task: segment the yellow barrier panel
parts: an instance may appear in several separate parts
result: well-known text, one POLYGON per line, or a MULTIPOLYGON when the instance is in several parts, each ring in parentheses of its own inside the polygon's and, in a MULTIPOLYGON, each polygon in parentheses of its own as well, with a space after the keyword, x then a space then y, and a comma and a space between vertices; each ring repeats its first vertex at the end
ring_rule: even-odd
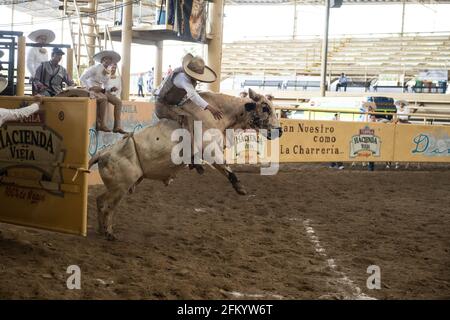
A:
POLYGON ((396 128, 395 150, 394 159, 396 161, 425 162, 450 162, 450 126, 430 125, 421 125, 399 124, 396 128))
MULTIPOLYGON (((386 162, 390 161, 403 162, 450 162, 450 126, 402 124, 371 122, 319 121, 305 120, 281 119, 280 123, 284 132, 279 141, 279 151, 278 158, 270 150, 278 145, 266 140, 257 142, 256 135, 240 146, 239 157, 233 157, 234 163, 243 163, 242 159, 251 164, 259 162, 345 162, 386 162)), ((245 140, 246 134, 241 134, 235 141, 245 140)))
MULTIPOLYGON (((87 227, 87 178, 86 171, 88 160, 88 111, 95 112, 95 101, 85 98, 45 98, 44 103, 44 110, 21 122, 5 123, 0 129, 0 202, 2 206, 0 210, 0 221, 4 222, 85 236, 87 227)), ((0 108, 16 108, 23 104, 31 104, 31 97, 0 97, 0 108)))
MULTIPOLYGON (((279 162, 326 162, 347 161, 351 162, 388 161, 449 162, 450 156, 434 152, 432 156, 425 152, 411 152, 415 149, 414 138, 422 133, 429 136, 428 140, 437 139, 441 149, 444 149, 445 134, 450 135, 450 126, 393 124, 394 123, 332 121, 280 119, 283 130, 283 135, 279 141, 279 162)), ((269 141, 258 141, 255 135, 250 130, 235 136, 235 142, 241 144, 233 150, 228 150, 230 163, 246 163, 255 164, 261 161, 261 157, 272 155, 269 141)), ((125 130, 136 132, 150 124, 154 109, 154 103, 128 101, 124 101, 122 117, 125 130)), ((119 139, 123 139, 121 134, 95 132, 95 111, 91 110, 89 117, 90 131, 89 155, 92 156, 111 145, 119 139)), ((89 184, 102 183, 95 165, 89 177, 89 184)), ((108 127, 112 128, 113 122, 113 107, 109 106, 108 117, 108 127)), ((446 140, 447 145, 450 149, 450 141, 446 140)))

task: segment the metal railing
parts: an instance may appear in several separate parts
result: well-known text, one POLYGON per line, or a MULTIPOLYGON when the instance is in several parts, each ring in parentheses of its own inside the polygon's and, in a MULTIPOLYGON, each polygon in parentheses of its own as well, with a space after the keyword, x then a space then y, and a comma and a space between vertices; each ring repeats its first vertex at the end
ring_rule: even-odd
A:
MULTIPOLYGON (((275 109, 281 112, 286 111, 302 111, 307 113, 307 117, 302 120, 316 120, 316 114, 321 113, 327 113, 337 115, 335 119, 340 120, 342 115, 351 115, 352 121, 358 121, 367 122, 370 115, 374 115, 384 117, 388 116, 393 118, 390 120, 385 121, 387 122, 397 122, 400 116, 408 116, 410 122, 418 124, 420 123, 425 124, 431 124, 435 123, 439 120, 439 124, 445 124, 450 125, 450 114, 439 114, 417 113, 413 113, 403 114, 399 115, 395 113, 383 112, 365 112, 349 110, 337 109, 325 109, 301 107, 279 106, 275 106, 275 109), (363 115, 365 119, 361 119, 361 115, 363 115)), ((327 120, 325 119, 319 119, 322 120, 327 120)))

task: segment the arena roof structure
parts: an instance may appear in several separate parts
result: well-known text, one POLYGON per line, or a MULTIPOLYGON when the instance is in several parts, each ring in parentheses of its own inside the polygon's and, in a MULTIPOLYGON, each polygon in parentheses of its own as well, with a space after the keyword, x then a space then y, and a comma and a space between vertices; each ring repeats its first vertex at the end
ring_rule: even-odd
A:
MULTIPOLYGON (((10 7, 13 5, 15 10, 28 14, 35 17, 39 17, 60 18, 62 14, 61 7, 63 4, 63 0, 6 0, 0 1, 0 5, 6 5, 10 7)), ((315 5, 323 5, 325 0, 226 0, 226 5, 315 5)), ((343 5, 350 5, 397 4, 401 3, 410 4, 421 4, 425 5, 434 4, 449 4, 450 0, 343 0, 343 5)), ((141 16, 147 19, 154 14, 155 8, 157 7, 156 0, 145 0, 141 1, 134 1, 139 10, 135 10, 134 15, 136 17, 141 16)), ((99 19, 107 19, 112 17, 113 5, 113 1, 107 0, 97 0, 98 6, 99 19)), ((78 0, 79 4, 85 3, 89 0, 78 0)), ((121 7, 122 1, 118 0, 116 6, 121 7)))
MULTIPOLYGON (((89 63, 92 63, 93 48, 102 48, 101 39, 117 41, 161 46, 163 40, 180 40, 166 16, 166 23, 155 23, 157 13, 163 0, 126 0, 124 5, 124 0, 76 0, 76 7, 73 0, 0 0, 0 8, 8 7, 37 18, 40 22, 68 20, 72 37, 73 48, 86 47, 87 55, 74 50, 77 68, 80 69, 87 64, 84 57, 88 57, 89 63), (86 33, 91 37, 96 36, 99 44, 83 42, 80 35, 86 33), (127 23, 120 20, 122 9, 124 20, 130 22, 131 31, 124 27, 127 23), (83 31, 84 26, 96 26, 91 31, 83 31), (79 20, 79 32, 73 26, 79 20), (95 19, 95 22, 83 21, 83 19, 95 19), (64 9, 70 13, 64 16, 64 9), (74 17, 70 16, 75 12, 74 17)), ((317 38, 311 44, 315 56, 308 54, 303 56, 296 48, 298 41, 289 41, 285 47, 294 46, 286 54, 285 61, 272 66, 266 63, 270 58, 264 59, 263 73, 269 75, 283 75, 298 74, 321 75, 321 91, 325 86, 325 78, 327 74, 351 70, 354 76, 369 76, 389 71, 412 75, 424 68, 432 67, 447 68, 448 62, 449 34, 422 37, 403 34, 404 11, 403 9, 401 36, 396 35, 392 36, 393 48, 380 52, 373 49, 374 38, 365 42, 345 38, 332 40, 330 45, 332 50, 337 42, 339 45, 329 54, 327 49, 328 45, 328 30, 322 40, 317 38), (369 53, 359 50, 362 46, 371 50, 369 53), (430 43, 430 47, 423 48, 425 42, 430 43), (425 65, 423 59, 430 59, 425 65), (294 52, 295 58, 289 55, 294 52), (326 62, 329 56, 331 62, 326 62), (373 50, 375 57, 371 55, 373 50)), ((208 55, 212 57, 208 63, 227 76, 238 74, 253 75, 261 71, 260 63, 255 66, 263 54, 254 56, 254 47, 250 53, 240 42, 222 45, 220 37, 215 38, 212 30, 207 34, 208 42, 208 49, 214 47, 208 55), (222 69, 221 53, 224 48, 223 65, 222 69), (239 69, 234 62, 239 60, 239 69)), ((249 6, 259 6, 282 5, 291 8, 293 12, 298 12, 294 7, 305 5, 321 7, 325 8, 325 0, 218 0, 220 4, 224 1, 226 5, 249 6)), ((450 4, 450 0, 343 0, 343 5, 402 5, 421 5, 426 6, 431 5, 450 4)), ((208 6, 213 8, 209 14, 222 22, 223 17, 222 6, 217 4, 216 0, 204 0, 212 3, 208 6), (213 10, 219 10, 218 14, 213 14, 213 10)), ((376 39, 383 49, 388 41, 384 35, 376 39)), ((122 69, 129 70, 129 60, 123 63, 122 69)), ((262 52, 268 51, 269 43, 264 43, 262 52)), ((305 47, 309 42, 304 39, 299 47, 305 47)), ((155 65, 161 65, 161 59, 157 59, 155 65)), ((295 22, 292 39, 295 40, 295 22)), ((326 20, 329 21, 329 10, 327 10, 326 20)), ((162 56, 162 49, 158 49, 158 55, 162 56)), ((156 73, 162 73, 159 66, 156 73)), ((122 56, 130 54, 125 52, 122 56)), ((215 23, 217 29, 219 24, 215 23)))
MULTIPOLYGON (((323 5, 325 1, 323 0, 227 0, 225 4, 240 5, 279 5, 286 4, 309 5, 323 5)), ((343 0, 343 5, 350 5, 354 4, 358 5, 371 4, 396 4, 404 2, 408 4, 437 4, 450 3, 450 0, 412 0, 343 0)))

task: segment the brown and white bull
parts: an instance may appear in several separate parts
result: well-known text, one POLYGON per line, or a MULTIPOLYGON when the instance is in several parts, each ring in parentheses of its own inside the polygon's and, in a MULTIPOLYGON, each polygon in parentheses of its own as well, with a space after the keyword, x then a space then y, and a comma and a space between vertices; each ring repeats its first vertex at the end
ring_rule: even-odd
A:
MULTIPOLYGON (((114 210, 126 193, 131 192, 143 178, 163 181, 167 185, 174 177, 178 170, 184 168, 187 164, 174 164, 171 157, 172 149, 179 143, 171 139, 173 130, 180 129, 179 122, 167 119, 162 119, 154 126, 150 126, 131 136, 125 138, 92 158, 89 164, 89 168, 97 162, 100 175, 107 190, 97 198, 98 226, 99 233, 105 235, 107 239, 114 240, 113 225, 113 218, 114 210)), ((189 106, 191 102, 187 102, 179 111, 188 113, 193 112, 195 119, 201 120, 204 130, 214 128, 225 134, 226 129, 268 129, 267 139, 272 139, 271 133, 275 128, 277 137, 281 135, 281 129, 273 107, 272 103, 263 96, 250 89, 249 94, 250 99, 243 99, 227 95, 208 92, 200 94, 209 104, 219 107, 224 116, 221 120, 215 120, 209 112, 204 112, 200 108, 189 106)), ((226 164, 212 163, 213 166, 228 178, 237 193, 245 195, 246 191, 236 176, 226 164)))

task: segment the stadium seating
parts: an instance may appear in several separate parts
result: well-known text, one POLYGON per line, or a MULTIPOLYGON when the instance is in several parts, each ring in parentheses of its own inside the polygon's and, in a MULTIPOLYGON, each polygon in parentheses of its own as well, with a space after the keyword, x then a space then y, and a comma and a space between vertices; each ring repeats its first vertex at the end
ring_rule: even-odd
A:
MULTIPOLYGON (((328 73, 334 76, 344 73, 356 79, 376 77, 380 74, 404 74, 408 77, 416 76, 419 71, 426 69, 448 69, 450 62, 450 34, 442 35, 417 35, 406 35, 402 37, 395 35, 372 37, 346 37, 329 39, 328 73)), ((222 77, 225 78, 236 75, 292 76, 303 75, 320 75, 321 39, 314 39, 241 41, 223 44, 222 77)), ((286 86, 299 87, 304 87, 291 82, 286 86)))

